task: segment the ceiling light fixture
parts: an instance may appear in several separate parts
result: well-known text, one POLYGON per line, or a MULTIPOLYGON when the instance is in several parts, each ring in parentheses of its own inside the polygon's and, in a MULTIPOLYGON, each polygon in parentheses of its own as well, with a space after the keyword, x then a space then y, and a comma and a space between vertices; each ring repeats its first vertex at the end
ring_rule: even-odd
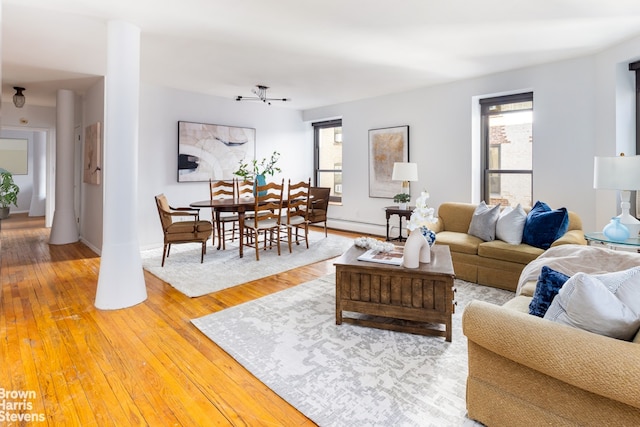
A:
POLYGON ((13 87, 14 90, 16 90, 16 94, 13 95, 13 101, 14 105, 18 108, 22 108, 24 106, 25 102, 25 97, 23 93, 21 92, 25 90, 25 88, 21 87, 13 87))
POLYGON ((235 101, 242 101, 246 100, 249 101, 261 101, 271 106, 271 101, 282 101, 284 102, 292 100, 289 98, 271 98, 267 97, 266 92, 269 87, 262 85, 256 85, 256 88, 252 89, 252 93, 254 93, 257 97, 249 97, 237 96, 235 101))

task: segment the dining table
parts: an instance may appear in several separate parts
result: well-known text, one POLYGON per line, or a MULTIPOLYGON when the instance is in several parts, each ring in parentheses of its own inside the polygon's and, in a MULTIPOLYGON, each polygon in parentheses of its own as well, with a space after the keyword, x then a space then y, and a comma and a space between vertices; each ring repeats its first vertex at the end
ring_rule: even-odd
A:
MULTIPOLYGON (((222 212, 228 212, 237 213, 238 217, 238 225, 240 230, 239 247, 239 257, 243 258, 244 234, 244 227, 245 213, 254 211, 255 207, 255 198, 251 197, 233 197, 235 198, 210 199, 198 201, 190 203, 190 207, 197 208, 211 208, 215 214, 215 221, 218 226, 216 230, 219 237, 221 231, 219 226, 220 222, 220 217, 222 212)), ((282 203, 283 208, 288 206, 288 200, 283 198, 282 203)), ((314 197, 309 198, 312 204, 314 197)), ((220 242, 217 248, 220 249, 220 242)))
MULTIPOLYGON (((221 231, 219 225, 220 216, 222 212, 228 212, 237 213, 238 217, 238 225, 240 230, 239 243, 239 257, 243 258, 243 247, 244 225, 245 213, 253 211, 255 207, 255 198, 245 197, 243 198, 209 199, 190 203, 190 206, 194 208, 211 208, 216 216, 215 221, 218 225, 217 231, 219 237, 221 231)), ((218 249, 221 247, 218 244, 218 249)))

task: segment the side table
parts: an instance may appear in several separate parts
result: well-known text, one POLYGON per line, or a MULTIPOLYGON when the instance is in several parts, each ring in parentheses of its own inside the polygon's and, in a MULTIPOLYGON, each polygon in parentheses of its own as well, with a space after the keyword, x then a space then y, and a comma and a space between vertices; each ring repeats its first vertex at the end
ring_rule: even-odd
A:
POLYGON ((385 207, 386 219, 386 241, 394 240, 398 240, 401 242, 407 239, 402 237, 402 217, 409 219, 412 213, 415 208, 414 206, 409 206, 405 209, 402 209, 398 206, 389 206, 385 207), (399 234, 398 238, 390 239, 389 234, 389 220, 392 215, 398 215, 399 219, 399 234))
POLYGON ((640 254, 640 237, 633 237, 626 240, 622 242, 617 241, 613 241, 609 239, 601 232, 591 232, 583 234, 589 244, 600 244, 612 249, 636 250, 640 254))

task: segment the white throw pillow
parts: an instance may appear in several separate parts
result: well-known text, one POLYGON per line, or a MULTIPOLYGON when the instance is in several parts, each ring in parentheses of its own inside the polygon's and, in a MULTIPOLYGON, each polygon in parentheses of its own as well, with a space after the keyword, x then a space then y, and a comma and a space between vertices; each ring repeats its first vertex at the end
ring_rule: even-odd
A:
POLYGON ((495 240, 496 227, 496 223, 500 214, 500 206, 488 207, 484 201, 476 207, 467 233, 481 239, 484 241, 491 241, 495 240))
POLYGON ((521 244, 525 225, 527 217, 527 214, 522 207, 520 203, 514 208, 509 206, 504 208, 497 221, 496 226, 496 239, 502 240, 509 244, 516 245, 521 244))
POLYGON ((640 327, 640 317, 636 312, 640 307, 640 287, 636 282, 640 276, 639 271, 627 271, 595 276, 584 273, 577 273, 568 280, 560 290, 547 311, 544 318, 553 321, 617 339, 632 340, 640 327))

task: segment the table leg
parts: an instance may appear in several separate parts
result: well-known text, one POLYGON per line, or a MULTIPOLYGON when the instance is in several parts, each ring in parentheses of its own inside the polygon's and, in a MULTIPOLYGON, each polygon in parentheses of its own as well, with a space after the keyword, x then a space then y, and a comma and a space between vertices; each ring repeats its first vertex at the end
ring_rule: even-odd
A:
POLYGON ((399 234, 398 238, 399 242, 401 242, 403 241, 402 232, 402 221, 403 217, 402 215, 398 215, 399 225, 399 234))
POLYGON ((216 220, 216 225, 218 236, 218 244, 217 248, 218 250, 221 248, 223 236, 221 234, 221 225, 220 227, 221 221, 220 222, 221 216, 221 214, 219 210, 215 210, 216 220))
POLYGON ((387 214, 386 217, 386 241, 388 241, 390 240, 389 233, 389 223, 390 215, 387 214))
POLYGON ((244 230, 244 210, 239 210, 238 213, 239 238, 239 257, 242 258, 243 256, 244 230))

